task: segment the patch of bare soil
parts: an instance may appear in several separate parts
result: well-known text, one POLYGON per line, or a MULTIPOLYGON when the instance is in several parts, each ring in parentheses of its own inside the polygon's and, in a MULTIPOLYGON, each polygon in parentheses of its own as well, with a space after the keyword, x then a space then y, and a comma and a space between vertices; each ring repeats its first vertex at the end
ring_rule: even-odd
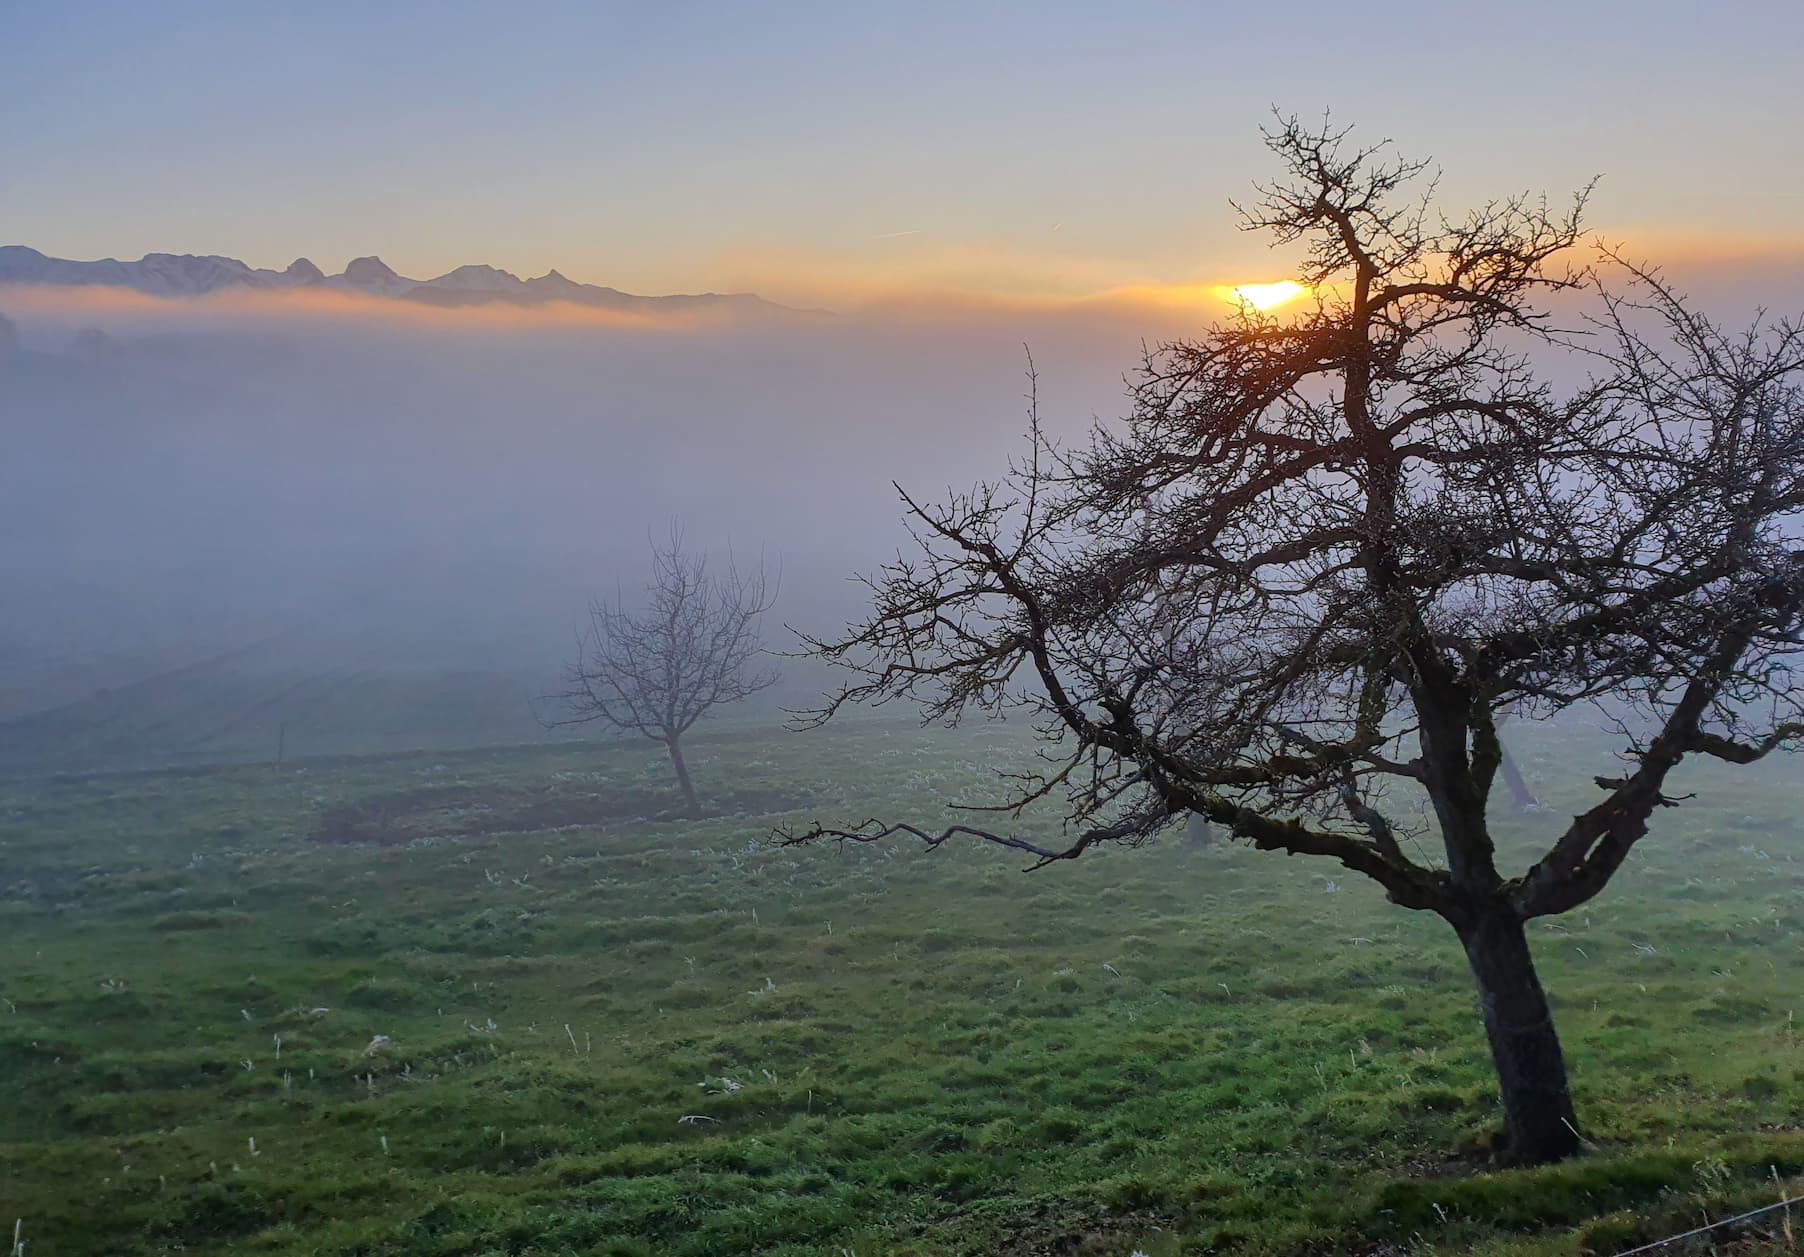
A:
POLYGON ((326 808, 317 815, 309 836, 313 841, 330 844, 397 845, 423 838, 468 838, 629 821, 661 821, 741 815, 768 815, 807 806, 812 797, 804 791, 744 789, 706 798, 699 813, 687 813, 680 798, 666 791, 627 789, 599 792, 530 789, 504 786, 444 786, 380 795, 326 808))

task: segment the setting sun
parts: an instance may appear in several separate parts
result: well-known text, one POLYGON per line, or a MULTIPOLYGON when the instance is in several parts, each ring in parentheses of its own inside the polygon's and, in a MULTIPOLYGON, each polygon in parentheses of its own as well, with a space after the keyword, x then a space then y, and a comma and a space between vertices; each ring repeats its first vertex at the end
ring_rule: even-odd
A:
POLYGON ((1273 283, 1249 284, 1230 287, 1227 294, 1228 298, 1238 304, 1243 304, 1261 312, 1269 311, 1301 295, 1305 290, 1304 286, 1290 279, 1273 283))

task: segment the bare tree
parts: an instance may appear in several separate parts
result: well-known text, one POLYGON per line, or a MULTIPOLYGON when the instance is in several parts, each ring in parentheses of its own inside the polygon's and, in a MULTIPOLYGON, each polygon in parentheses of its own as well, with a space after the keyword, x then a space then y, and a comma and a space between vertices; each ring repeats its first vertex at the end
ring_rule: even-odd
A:
POLYGON ((752 572, 741 571, 730 557, 723 572, 711 569, 706 556, 685 553, 681 527, 673 523, 667 542, 651 546, 651 574, 645 586, 643 608, 629 611, 624 596, 591 602, 588 626, 579 634, 577 658, 566 669, 566 689, 556 697, 564 713, 550 724, 598 722, 657 741, 666 747, 688 810, 699 806, 682 747, 683 735, 716 708, 738 702, 776 683, 777 669, 757 664, 761 649, 758 622, 774 601, 775 590, 762 562, 752 572))
POLYGON ((853 673, 814 719, 853 703, 905 698, 947 724, 970 712, 1031 712, 1044 740, 1042 768, 1018 779, 1004 816, 1050 795, 1064 800, 1069 831, 1055 844, 972 823, 933 831, 895 820, 785 833, 787 840, 975 837, 1026 853, 1037 869, 1107 843, 1138 843, 1196 813, 1256 848, 1331 859, 1376 881, 1395 904, 1443 916, 1468 955, 1500 1088, 1511 1157, 1562 1158, 1580 1146, 1563 1056, 1525 934, 1527 920, 1582 905, 1602 890, 1664 806, 1669 774, 1690 755, 1746 764, 1801 738, 1796 673, 1804 597, 1804 332, 1788 321, 1730 334, 1690 310, 1655 274, 1608 255, 1574 266, 1584 195, 1563 212, 1513 197, 1451 221, 1437 212, 1424 166, 1290 118, 1265 136, 1288 175, 1242 212, 1245 226, 1303 246, 1309 308, 1286 319, 1248 309, 1198 338, 1149 351, 1132 391, 1130 414, 1070 451, 1046 441, 1031 407, 1031 457, 1002 480, 930 507, 902 494, 919 551, 873 576, 870 618, 810 650, 853 673), (1532 722, 1583 702, 1613 713, 1623 767, 1596 780, 1602 800, 1566 822, 1547 817, 1547 853, 1519 876, 1499 871, 1487 816, 1506 711, 1532 722), (1556 354, 1580 364, 1583 383, 1556 394, 1529 361, 1556 354), (1546 313, 1548 295, 1595 312, 1564 331, 1546 313), (1411 805, 1439 841, 1434 856, 1402 822, 1411 805))

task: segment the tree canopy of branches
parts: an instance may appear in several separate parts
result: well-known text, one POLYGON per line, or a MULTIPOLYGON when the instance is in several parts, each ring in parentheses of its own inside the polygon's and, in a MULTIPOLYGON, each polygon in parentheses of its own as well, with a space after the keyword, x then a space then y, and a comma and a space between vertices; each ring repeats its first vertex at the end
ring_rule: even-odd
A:
POLYGON ((858 702, 913 701, 934 721, 1026 710, 1042 734, 1042 768, 1017 780, 1004 817, 1050 795, 1068 807, 1065 838, 1049 844, 974 823, 935 831, 896 821, 786 833, 788 840, 976 837, 1022 851, 1040 868, 1107 843, 1140 843, 1184 815, 1199 814, 1256 848, 1333 860, 1377 882, 1394 903, 1444 917, 1465 947, 1499 1081, 1510 1157, 1554 1160, 1581 1146, 1560 1047, 1526 939, 1525 922, 1581 905, 1604 889, 1669 797, 1668 775, 1691 755, 1748 764, 1804 735, 1794 664, 1804 600, 1804 332, 1786 320, 1731 333, 1696 313, 1657 275, 1581 238, 1582 193, 1565 211, 1519 196, 1450 219, 1437 210, 1427 169, 1334 128, 1281 119, 1265 139, 1287 173, 1241 212, 1245 226, 1301 249, 1310 302, 1289 318, 1245 310, 1195 339, 1150 350, 1132 384, 1130 414, 1070 449, 1046 440, 1032 410, 1031 454, 1004 479, 931 506, 902 493, 917 547, 870 579, 870 617, 809 650, 852 671, 815 720, 858 702), (1614 714, 1623 768, 1596 780, 1598 802, 1569 820, 1544 815, 1546 854, 1520 874, 1499 869, 1486 811, 1502 758, 1500 719, 1541 720, 1581 702, 1614 714), (1413 805, 1438 837, 1438 854, 1400 841, 1402 808, 1413 805), (1577 365, 1568 389, 1547 383, 1542 355, 1577 365), (1548 307, 1587 309, 1562 328, 1548 307))
POLYGON ((682 736, 716 708, 739 702, 775 683, 779 675, 774 667, 761 664, 760 619, 773 603, 776 592, 762 565, 743 572, 730 558, 723 571, 711 568, 706 556, 685 552, 681 528, 673 524, 667 542, 651 545, 651 573, 645 585, 642 609, 630 610, 623 596, 591 602, 588 625, 579 635, 577 657, 566 669, 566 689, 556 697, 563 713, 552 724, 598 722, 659 742, 666 748, 688 810, 699 806, 682 747, 682 736))

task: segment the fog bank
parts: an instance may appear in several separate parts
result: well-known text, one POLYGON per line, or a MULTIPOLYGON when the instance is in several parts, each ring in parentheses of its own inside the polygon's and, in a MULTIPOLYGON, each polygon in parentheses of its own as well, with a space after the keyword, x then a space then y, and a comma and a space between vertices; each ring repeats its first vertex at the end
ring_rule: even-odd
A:
MULTIPOLYGON (((27 754, 51 713, 90 741, 205 746, 188 717, 159 716, 114 737, 131 685, 187 695, 229 671, 240 704, 286 718, 274 696, 324 677, 483 675, 488 695, 463 741, 536 732, 524 698, 554 682, 589 597, 638 586, 649 535, 681 517, 693 545, 782 568, 782 594, 766 639, 776 649, 794 644, 784 625, 830 630, 861 609, 860 590, 846 579, 892 555, 902 538, 894 480, 928 498, 1001 473, 1025 430, 1028 348, 1038 369, 1041 420, 1054 435, 1077 436, 1098 416, 1116 416, 1143 343, 1199 331, 1221 308, 1141 295, 1055 305, 912 296, 837 314, 627 316, 572 307, 441 310, 339 294, 229 294, 179 301, 96 288, 0 288, 12 335, 0 336, 0 580, 8 593, 0 638, 0 759, 27 754), (503 729, 492 712, 517 707, 503 729)), ((1726 318, 1804 289, 1796 257, 1694 259, 1671 274, 1726 318)), ((778 701, 806 702, 823 678, 795 667, 778 701)), ((416 711, 399 742, 430 744, 436 720, 416 711)))

